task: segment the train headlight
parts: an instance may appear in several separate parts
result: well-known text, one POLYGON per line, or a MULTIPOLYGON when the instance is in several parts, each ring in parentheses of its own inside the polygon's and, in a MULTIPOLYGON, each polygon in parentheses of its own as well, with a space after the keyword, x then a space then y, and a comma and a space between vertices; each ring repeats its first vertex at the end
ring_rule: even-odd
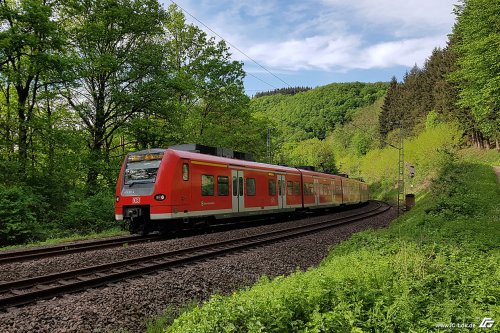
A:
POLYGON ((120 197, 118 196, 116 196, 116 200, 115 198, 116 202, 118 202, 120 201, 120 197))
POLYGON ((162 194, 157 194, 154 196, 155 200, 160 201, 162 201, 166 199, 166 195, 162 194))

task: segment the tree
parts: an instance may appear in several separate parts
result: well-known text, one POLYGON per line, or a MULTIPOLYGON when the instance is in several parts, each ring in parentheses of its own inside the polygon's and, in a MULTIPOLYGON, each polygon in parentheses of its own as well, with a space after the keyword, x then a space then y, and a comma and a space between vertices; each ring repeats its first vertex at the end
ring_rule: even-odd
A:
MULTIPOLYGON (((179 88, 176 95, 177 101, 184 110, 181 112, 183 131, 188 134, 184 137, 189 141, 203 142, 209 144, 214 135, 213 128, 226 122, 230 123, 236 119, 250 116, 244 114, 248 107, 249 98, 244 94, 243 79, 245 75, 242 62, 231 61, 231 55, 225 41, 216 42, 213 37, 209 37, 202 30, 195 26, 186 24, 184 14, 173 4, 169 9, 169 20, 165 23, 166 37, 166 47, 168 51, 167 67, 175 70, 172 74, 179 88), (207 136, 207 131, 213 132, 207 136)), ((231 134, 224 130, 225 135, 231 134)))
POLYGON ((74 79, 71 85, 67 85, 63 93, 72 109, 78 113, 88 134, 88 145, 90 153, 87 179, 89 194, 97 191, 97 181, 102 168, 109 159, 109 153, 114 133, 131 117, 138 112, 154 108, 160 104, 165 95, 163 89, 165 80, 162 74, 162 60, 163 50, 159 41, 162 31, 162 21, 165 15, 164 11, 156 0, 68 0, 63 9, 63 16, 76 62, 72 73, 74 79))
POLYGON ((302 141, 297 144, 292 144, 286 164, 296 166, 314 166, 319 172, 336 173, 337 171, 334 153, 330 142, 326 140, 320 140, 315 138, 302 141))
POLYGON ((252 141, 246 134, 254 132, 254 128, 260 126, 258 121, 254 121, 248 111, 249 98, 244 94, 243 80, 244 74, 242 62, 232 61, 230 52, 224 41, 217 42, 214 38, 210 38, 198 27, 186 23, 185 17, 176 5, 170 5, 164 23, 164 34, 162 39, 165 55, 163 67, 170 81, 167 97, 161 107, 154 112, 141 112, 133 116, 128 126, 128 133, 137 144, 137 148, 164 146, 174 143, 185 142, 193 142, 242 150, 255 147, 254 141, 258 136, 252 135, 252 141), (242 138, 247 138, 242 147, 242 138), (232 130, 226 131, 229 126, 232 130))
POLYGON ((57 1, 43 0, 35 0, 15 1, 1 0, 0 5, 0 19, 2 27, 0 31, 0 77, 5 104, 7 111, 7 122, 10 122, 11 109, 15 108, 17 115, 17 133, 6 132, 7 140, 11 140, 17 134, 17 139, 19 167, 21 178, 24 180, 28 158, 28 137, 37 97, 37 93, 42 83, 42 76, 59 66, 60 54, 64 44, 63 33, 54 18, 54 11, 57 1))
POLYGON ((398 102, 399 92, 399 83, 394 75, 391 79, 390 84, 381 109, 382 109, 381 114, 379 118, 379 124, 381 137, 384 141, 389 132, 395 128, 394 124, 396 119, 400 119, 398 102))
POLYGON ((465 0, 462 6, 457 7, 458 18, 453 33, 456 42, 451 46, 457 55, 458 69, 450 75, 453 82, 457 82, 459 87, 458 103, 461 107, 470 109, 480 135, 484 135, 488 139, 495 140, 498 150, 500 135, 500 55, 499 51, 500 39, 500 17, 497 12, 500 7, 500 0, 465 0))

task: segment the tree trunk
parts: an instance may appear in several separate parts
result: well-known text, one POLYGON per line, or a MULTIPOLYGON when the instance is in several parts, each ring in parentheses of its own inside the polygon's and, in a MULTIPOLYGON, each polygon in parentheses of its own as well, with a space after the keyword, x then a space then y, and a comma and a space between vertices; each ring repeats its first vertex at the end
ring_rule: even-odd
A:
POLYGON ((483 149, 485 148, 484 144, 484 140, 485 141, 483 136, 481 132, 479 132, 479 140, 480 148, 483 149))
POLYGON ((99 168, 100 162, 102 158, 101 154, 102 144, 95 140, 90 148, 89 165, 87 176, 87 195, 95 195, 98 191, 98 185, 97 180, 100 172, 99 168))
POLYGON ((105 110, 105 97, 104 99, 105 92, 104 83, 100 80, 97 92, 97 96, 94 102, 95 103, 96 113, 95 124, 90 130, 93 135, 93 140, 90 145, 90 155, 89 168, 87 176, 87 192, 90 196, 96 194, 99 190, 97 182, 98 177, 101 172, 100 168, 101 166, 101 161, 103 160, 102 151, 105 139, 106 123, 105 110))
POLYGON ((28 150, 28 141, 27 143, 28 135, 28 129, 26 115, 26 106, 27 94, 22 94, 24 93, 18 91, 18 106, 17 110, 18 114, 18 140, 19 172, 20 176, 23 180, 26 175, 27 158, 28 150))
POLYGON ((54 172, 55 149, 54 144, 54 138, 52 118, 52 111, 49 97, 48 92, 48 88, 49 87, 45 86, 46 101, 48 128, 48 158, 47 171, 49 179, 53 180, 52 179, 54 172))
POLYGON ((17 106, 19 126, 18 140, 19 154, 19 163, 20 167, 19 172, 21 179, 26 179, 26 169, 28 157, 28 132, 33 110, 34 102, 34 98, 36 95, 36 88, 38 80, 38 75, 28 77, 25 82, 21 83, 15 85, 18 99, 18 106, 17 106), (33 101, 32 99, 31 105, 28 101, 30 94, 30 89, 34 79, 35 79, 34 86, 32 93, 33 101))
POLYGON ((476 148, 480 148, 479 146, 479 142, 478 135, 476 130, 473 130, 472 134, 473 138, 473 144, 476 148))
POLYGON ((8 160, 12 160, 13 159, 14 151, 14 146, 13 131, 11 125, 12 118, 10 98, 10 83, 8 83, 6 88, 5 95, 6 104, 7 110, 6 131, 5 137, 6 139, 8 156, 8 160))

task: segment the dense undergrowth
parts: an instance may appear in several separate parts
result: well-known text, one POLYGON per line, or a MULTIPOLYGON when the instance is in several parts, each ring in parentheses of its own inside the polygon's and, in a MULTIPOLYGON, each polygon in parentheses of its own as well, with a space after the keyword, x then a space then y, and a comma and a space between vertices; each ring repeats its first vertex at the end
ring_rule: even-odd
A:
POLYGON ((500 236, 500 188, 490 166, 461 162, 450 162, 444 166, 439 176, 414 209, 399 218, 386 230, 362 232, 336 247, 318 268, 270 280, 264 277, 254 286, 227 296, 215 295, 201 306, 185 312, 167 328, 166 332, 418 332, 435 332, 439 325, 460 324, 478 328, 481 318, 488 317, 500 320, 500 267, 500 247, 498 243, 500 236))
POLYGON ((28 244, 52 243, 67 239, 89 238, 101 233, 105 235, 116 234, 119 227, 114 219, 114 200, 109 191, 100 192, 90 197, 82 197, 69 203, 62 211, 47 202, 45 197, 27 186, 20 186, 16 185, 8 186, 0 184, 0 247, 17 246, 28 244))

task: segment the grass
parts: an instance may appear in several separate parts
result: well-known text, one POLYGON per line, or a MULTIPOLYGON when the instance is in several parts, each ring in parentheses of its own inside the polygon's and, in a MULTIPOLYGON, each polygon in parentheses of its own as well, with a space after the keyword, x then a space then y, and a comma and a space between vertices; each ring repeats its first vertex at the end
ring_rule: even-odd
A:
POLYGON ((500 153, 494 149, 489 149, 491 150, 472 148, 466 148, 468 149, 463 149, 459 151, 459 155, 462 160, 473 163, 478 161, 483 164, 493 166, 500 166, 500 153))
MULTIPOLYGON (((445 165, 438 179, 426 193, 420 196, 418 206, 395 221, 388 229, 361 232, 334 248, 319 267, 272 280, 264 277, 254 286, 227 296, 215 295, 201 306, 184 312, 167 328, 160 324, 148 332, 289 332, 434 332, 439 330, 436 325, 458 324, 478 326, 482 318, 487 317, 500 321, 500 243, 500 187, 491 168, 486 165, 456 162, 445 165)), ((455 331, 470 332, 469 328, 455 331)))
POLYGON ((39 242, 35 242, 27 244, 2 247, 0 247, 0 251, 5 250, 18 249, 41 246, 54 245, 70 242, 110 237, 128 235, 129 231, 125 231, 120 228, 114 228, 99 233, 95 233, 84 235, 75 234, 67 237, 55 238, 48 239, 44 241, 39 242))

